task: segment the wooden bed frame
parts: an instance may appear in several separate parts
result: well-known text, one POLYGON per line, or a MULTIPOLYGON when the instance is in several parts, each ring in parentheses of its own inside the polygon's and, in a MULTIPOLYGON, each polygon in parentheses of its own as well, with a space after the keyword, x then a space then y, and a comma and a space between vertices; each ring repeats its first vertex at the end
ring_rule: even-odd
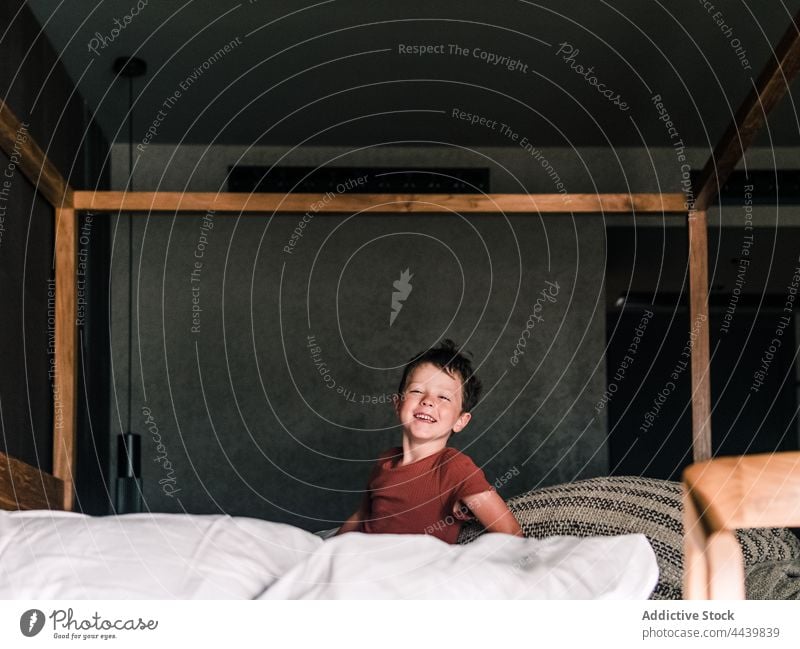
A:
MULTIPOLYGON (((21 145, 14 137, 21 125, 7 105, 0 100, 0 147, 7 153, 22 148, 19 169, 54 209, 55 221, 55 272, 56 290, 54 391, 60 395, 63 409, 53 423, 53 475, 0 453, 0 509, 46 508, 72 510, 74 503, 74 481, 77 390, 76 266, 78 213, 160 212, 177 213, 214 211, 217 215, 251 213, 304 213, 314 201, 323 205, 320 212, 351 213, 362 210, 384 213, 518 213, 547 214, 566 213, 563 194, 426 195, 345 195, 328 205, 318 194, 266 194, 86 191, 74 191, 31 137, 21 145)), ((800 13, 797 14, 709 159, 693 192, 660 194, 568 194, 570 213, 661 215, 680 212, 687 217, 690 284, 690 327, 693 322, 699 333, 691 351, 693 459, 698 463, 711 458, 707 232, 707 209, 755 137, 772 108, 783 98, 800 65, 800 13)), ((690 501, 700 508, 696 496, 719 493, 704 486, 703 472, 688 472, 690 501)), ((775 481, 782 477, 787 465, 782 460, 763 465, 775 481)), ((789 525, 790 512, 779 510, 774 522, 789 525)), ((692 579, 696 581, 694 569, 699 545, 692 547, 692 579)), ((727 543, 712 535, 709 547, 714 549, 727 543)), ((707 519, 704 508, 696 513, 704 523, 707 519)), ((700 593, 693 581, 690 587, 692 594, 700 593)), ((709 583, 718 584, 717 578, 709 578, 709 583)), ((716 557, 708 570, 715 570, 716 557)))
POLYGON ((800 526, 800 452, 779 453, 721 458, 694 464, 686 469, 683 476, 684 532, 684 599, 745 599, 744 564, 741 549, 735 534, 736 528, 800 526))

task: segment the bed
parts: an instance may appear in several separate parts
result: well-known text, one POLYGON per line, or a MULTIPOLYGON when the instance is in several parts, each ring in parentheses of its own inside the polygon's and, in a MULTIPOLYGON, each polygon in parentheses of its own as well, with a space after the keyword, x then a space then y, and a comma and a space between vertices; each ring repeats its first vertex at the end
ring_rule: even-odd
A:
POLYGON ((368 535, 352 533, 333 538, 334 529, 312 533, 289 525, 242 517, 155 513, 97 517, 47 508, 49 497, 43 490, 47 475, 28 481, 27 490, 8 494, 7 487, 19 483, 3 463, 0 467, 0 494, 5 511, 0 512, 0 599, 223 599, 344 599, 469 598, 492 599, 690 599, 703 598, 800 599, 800 541, 781 524, 798 520, 800 481, 800 452, 760 456, 721 458, 689 467, 683 484, 641 477, 596 478, 529 491, 506 501, 527 538, 487 533, 474 521, 463 527, 456 547, 423 535, 368 535))
POLYGON ((378 535, 351 533, 327 539, 294 526, 255 519, 221 515, 147 514, 95 517, 75 513, 36 510, 0 513, 0 599, 371 599, 647 599, 657 583, 658 571, 653 552, 645 536, 634 534, 592 538, 554 537, 542 540, 490 533, 466 545, 453 546, 428 535, 378 535))
MULTIPOLYGON (((571 213, 634 214, 641 216, 678 213, 686 216, 689 246, 690 294, 690 320, 698 336, 691 350, 693 444, 694 465, 685 472, 683 509, 686 547, 685 596, 692 598, 744 597, 746 572, 733 531, 738 527, 776 527, 798 525, 799 457, 797 453, 711 460, 711 412, 708 313, 707 209, 772 109, 786 93, 790 81, 800 68, 800 15, 792 23, 705 166, 698 184, 685 194, 570 194, 568 203, 571 213)), ((76 531, 95 524, 73 513, 77 390, 76 327, 77 215, 83 211, 106 214, 124 211, 149 214, 215 211, 219 215, 249 213, 300 213, 323 197, 306 194, 253 194, 145 192, 93 192, 72 190, 33 138, 22 144, 19 169, 53 207, 56 226, 55 257, 56 272, 55 385, 62 406, 53 426, 53 474, 0 453, 0 509, 31 513, 3 514, 9 537, 19 533, 20 521, 29 521, 28 529, 41 535, 41 528, 59 519, 76 531), (61 509, 65 514, 49 514, 61 509)), ((434 213, 454 210, 461 213, 564 213, 566 203, 562 194, 436 195, 359 195, 346 196, 320 210, 334 212, 379 211, 401 213, 434 213)), ((287 535, 284 546, 309 555, 345 542, 323 539, 272 527, 270 533, 287 535)), ((0 145, 7 153, 20 146, 13 135, 21 130, 20 122, 5 103, 0 103, 0 145)), ((464 555, 488 556, 499 535, 485 535, 466 545, 478 549, 464 555)), ((276 565, 265 563, 267 573, 290 572, 297 564, 297 554, 291 554, 276 565)), ((256 534, 257 524, 235 521, 232 538, 256 534)), ((235 583, 229 589, 238 596, 260 596, 268 592, 257 585, 238 590, 235 583)), ((182 522, 203 529, 224 523, 186 519, 182 522)), ((639 538, 629 548, 644 550, 639 538)), ((282 596, 294 596, 298 591, 283 590, 282 596)), ((322 575, 320 566, 307 568, 322 575)), ((200 585, 193 593, 206 594, 200 585)), ((120 524, 112 518, 105 525, 120 524)))

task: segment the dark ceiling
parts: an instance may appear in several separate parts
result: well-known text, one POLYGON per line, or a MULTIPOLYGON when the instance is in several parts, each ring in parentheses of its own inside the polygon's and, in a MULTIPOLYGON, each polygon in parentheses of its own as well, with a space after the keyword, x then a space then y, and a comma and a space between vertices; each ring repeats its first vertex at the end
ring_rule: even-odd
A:
MULTIPOLYGON (((687 146, 709 148, 717 141, 800 6, 800 1, 677 0, 447 2, 253 1, 189 1, 125 0, 87 1, 31 0, 30 5, 110 141, 127 141, 128 84, 111 70, 118 56, 134 55, 147 61, 147 75, 134 81, 134 142, 365 146, 388 142, 418 143, 441 142, 467 146, 517 146, 524 137, 540 146, 668 146, 680 138, 687 146), (659 94, 679 136, 671 139, 653 101, 659 94), (455 109, 485 118, 483 125, 453 116, 455 109), (435 46, 430 53, 410 53, 410 46, 435 46)), ((800 130, 793 100, 783 100, 755 145, 794 146, 800 144, 800 130)))

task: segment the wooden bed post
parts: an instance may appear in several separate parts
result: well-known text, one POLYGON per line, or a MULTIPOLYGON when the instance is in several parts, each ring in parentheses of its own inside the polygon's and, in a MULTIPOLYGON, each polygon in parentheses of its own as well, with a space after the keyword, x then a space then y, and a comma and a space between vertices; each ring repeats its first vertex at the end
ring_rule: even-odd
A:
POLYGON ((684 568, 683 585, 683 599, 708 599, 708 573, 705 554, 706 542, 706 535, 701 517, 688 486, 684 481, 682 486, 683 521, 684 533, 684 553, 683 564, 684 568))
POLYGON ((791 81, 800 69, 800 12, 798 12, 746 98, 707 162, 694 189, 694 201, 689 204, 688 225, 690 289, 690 335, 696 334, 691 350, 692 386, 693 457, 695 463, 711 458, 711 410, 708 303, 707 218, 707 210, 766 120, 766 116, 787 92, 791 81))
POLYGON ((67 511, 72 511, 74 500, 74 477, 76 453, 77 359, 77 340, 76 311, 77 307, 76 274, 77 244, 77 215, 73 208, 55 208, 55 273, 56 295, 55 330, 55 373, 53 381, 53 475, 63 481, 63 508, 67 511))
POLYGON ((689 276, 690 320, 691 360, 693 461, 697 463, 711 458, 711 411, 708 300, 708 275, 707 212, 703 210, 690 210, 687 217, 689 253, 689 276))

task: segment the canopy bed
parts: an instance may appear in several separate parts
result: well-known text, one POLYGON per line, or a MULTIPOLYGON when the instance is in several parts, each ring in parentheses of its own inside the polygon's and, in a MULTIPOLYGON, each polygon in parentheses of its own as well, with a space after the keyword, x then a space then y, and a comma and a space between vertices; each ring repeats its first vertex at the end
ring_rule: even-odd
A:
POLYGON ((56 306, 53 447, 53 475, 0 453, 0 508, 10 510, 73 510, 77 387, 76 328, 77 300, 76 277, 78 213, 88 210, 95 214, 129 212, 153 215, 211 211, 218 215, 304 213, 312 203, 320 203, 320 212, 440 213, 445 212, 495 214, 512 213, 551 214, 564 213, 567 204, 571 214, 685 215, 689 242, 690 326, 699 332, 691 351, 693 464, 684 476, 685 567, 684 596, 692 598, 744 597, 743 563, 733 530, 743 527, 800 525, 800 453, 792 453, 711 460, 711 415, 708 301, 707 210, 763 124, 769 111, 782 99, 800 66, 800 16, 796 16, 708 161, 698 183, 685 193, 611 194, 529 194, 415 195, 357 194, 343 196, 330 205, 317 194, 237 194, 233 193, 81 191, 72 189, 32 138, 21 144, 14 138, 21 124, 5 103, 0 103, 0 145, 7 153, 22 146, 19 168, 54 209, 56 306))

